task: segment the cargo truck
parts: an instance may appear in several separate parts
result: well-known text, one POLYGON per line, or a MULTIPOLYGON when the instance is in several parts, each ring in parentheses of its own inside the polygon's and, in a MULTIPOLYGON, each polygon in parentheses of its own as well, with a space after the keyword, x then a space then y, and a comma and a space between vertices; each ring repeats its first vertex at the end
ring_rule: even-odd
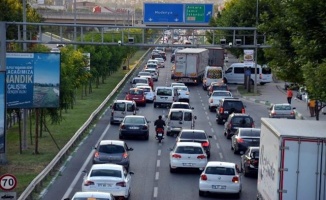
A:
POLYGON ((308 120, 295 120, 281 119, 261 118, 261 125, 260 148, 257 188, 258 192, 257 199, 268 200, 326 200, 326 195, 325 191, 326 187, 326 125, 324 122, 308 120))
POLYGON ((224 65, 225 51, 223 48, 213 47, 208 47, 209 53, 208 64, 209 66, 222 67, 222 69, 224 65))
POLYGON ((203 76, 204 74, 205 68, 208 64, 208 50, 203 48, 186 48, 176 52, 175 59, 175 63, 172 76, 175 81, 179 82, 188 83, 192 83, 197 84, 202 81, 203 76))

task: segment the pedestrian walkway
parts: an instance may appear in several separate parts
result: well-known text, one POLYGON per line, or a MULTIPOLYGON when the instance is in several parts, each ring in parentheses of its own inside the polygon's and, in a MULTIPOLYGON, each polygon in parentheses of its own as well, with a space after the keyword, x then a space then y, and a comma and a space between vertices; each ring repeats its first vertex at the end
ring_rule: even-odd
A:
MULTIPOLYGON (((284 88, 284 82, 276 81, 275 82, 264 84, 266 85, 261 86, 257 86, 257 89, 259 93, 259 95, 255 96, 242 96, 242 98, 251 101, 269 106, 272 104, 279 103, 287 103, 286 89, 285 91, 284 88)), ((295 98, 296 94, 296 91, 293 91, 294 95, 291 103, 292 107, 295 107, 296 118, 298 119, 311 120, 316 120, 316 117, 311 117, 310 114, 308 107, 306 102, 295 98)), ((321 111, 319 117, 320 122, 321 121, 326 121, 326 115, 323 115, 321 111)))

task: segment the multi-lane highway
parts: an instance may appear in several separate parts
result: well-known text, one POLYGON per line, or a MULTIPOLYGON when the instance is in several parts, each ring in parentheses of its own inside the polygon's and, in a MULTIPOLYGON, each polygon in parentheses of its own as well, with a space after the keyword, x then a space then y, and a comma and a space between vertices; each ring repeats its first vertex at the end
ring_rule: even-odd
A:
MULTIPOLYGON (((162 144, 158 144, 154 135, 154 121, 160 115, 166 115, 169 110, 162 108, 154 108, 152 103, 148 103, 146 107, 140 107, 139 114, 144 115, 151 121, 150 131, 152 132, 148 141, 130 139, 126 140, 127 144, 135 150, 130 152, 131 158, 130 171, 134 172, 131 185, 132 189, 130 199, 133 200, 139 200, 156 199, 160 200, 185 199, 221 199, 232 199, 234 196, 222 195, 213 195, 203 198, 198 196, 198 186, 200 173, 194 173, 194 171, 171 174, 169 170, 169 148, 173 147, 176 138, 166 136, 162 144)), ((91 165, 91 161, 94 151, 93 147, 102 139, 114 139, 118 140, 118 125, 110 125, 109 109, 107 110, 90 133, 88 137, 78 146, 65 165, 61 173, 43 193, 41 199, 56 199, 60 200, 68 197, 72 197, 76 191, 80 191, 84 175, 83 170, 89 171, 91 165)), ((207 92, 202 89, 201 85, 196 86, 189 86, 190 92, 190 103, 194 108, 194 112, 197 117, 196 125, 195 129, 204 129, 211 137, 211 160, 225 161, 239 163, 240 161, 240 155, 234 155, 230 147, 230 141, 225 138, 223 134, 223 130, 224 126, 217 124, 215 120, 215 113, 209 112, 207 102, 207 92)), ((248 178, 242 176, 243 186, 241 199, 245 200, 254 199, 256 195, 257 178, 248 178)), ((260 127, 260 117, 266 117, 266 107, 262 105, 244 101, 246 107, 246 111, 254 118, 256 127, 260 127)), ((160 74, 158 82, 154 82, 155 86, 165 86, 171 84, 170 73, 171 63, 169 63, 171 53, 167 53, 166 67, 160 69, 160 74)), ((126 92, 130 85, 126 84, 117 99, 124 99, 126 92)), ((236 95, 236 86, 230 85, 231 91, 236 95)))

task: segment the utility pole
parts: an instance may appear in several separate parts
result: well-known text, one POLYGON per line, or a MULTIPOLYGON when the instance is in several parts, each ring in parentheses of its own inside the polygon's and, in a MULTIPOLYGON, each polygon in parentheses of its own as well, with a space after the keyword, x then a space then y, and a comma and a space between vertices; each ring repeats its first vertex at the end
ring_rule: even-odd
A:
MULTIPOLYGON (((27 150, 27 123, 28 113, 28 109, 23 109, 23 132, 22 141, 21 148, 25 150, 26 148, 27 150)), ((24 41, 23 46, 23 50, 24 52, 27 51, 27 43, 25 41, 27 40, 26 33, 27 32, 26 28, 26 24, 24 24, 23 27, 23 39, 24 41)), ((23 0, 23 22, 25 23, 27 22, 26 11, 26 0, 23 0)), ((20 111, 19 114, 20 116, 20 111)), ((21 134, 20 132, 19 134, 21 134)))
POLYGON ((257 94, 257 57, 258 51, 257 36, 258 19, 258 0, 256 0, 256 21, 255 25, 256 29, 254 32, 254 38, 255 54, 255 74, 254 78, 255 76, 254 87, 254 94, 257 94))

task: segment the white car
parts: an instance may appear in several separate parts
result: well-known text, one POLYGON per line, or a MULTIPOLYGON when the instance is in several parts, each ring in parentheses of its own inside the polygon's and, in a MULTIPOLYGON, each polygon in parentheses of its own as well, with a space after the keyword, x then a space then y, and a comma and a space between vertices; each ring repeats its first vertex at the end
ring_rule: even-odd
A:
POLYGON ((170 156, 170 172, 172 173, 176 172, 177 169, 188 168, 198 169, 202 171, 205 167, 207 163, 207 156, 201 144, 202 143, 192 142, 176 142, 174 147, 175 148, 171 149, 170 156))
POLYGON ((149 72, 144 71, 140 71, 137 76, 139 77, 144 76, 151 76, 151 73, 149 72))
POLYGON ((92 192, 76 192, 72 198, 66 198, 63 200, 79 200, 86 199, 84 200, 91 199, 96 199, 115 200, 114 196, 110 193, 104 192, 100 192, 94 191, 92 192))
POLYGON ((60 49, 58 48, 52 48, 50 51, 50 52, 55 53, 60 53, 60 49))
POLYGON ((165 67, 165 62, 163 58, 155 58, 155 60, 159 61, 159 66, 163 68, 165 67))
POLYGON ((154 59, 150 59, 147 61, 147 65, 152 64, 156 64, 159 68, 162 67, 160 62, 159 61, 159 60, 154 59))
POLYGON ((147 68, 149 69, 144 69, 145 72, 150 72, 150 74, 152 78, 154 81, 158 81, 158 74, 156 70, 155 69, 147 68))
POLYGON ((177 86, 185 86, 185 84, 183 83, 174 82, 170 84, 170 87, 177 86))
POLYGON ((130 195, 131 189, 131 174, 135 174, 132 172, 128 172, 122 165, 112 164, 93 164, 88 174, 85 175, 82 185, 82 192, 91 192, 95 191, 112 193, 111 194, 116 197, 123 197, 127 199, 130 195))
POLYGON ((142 85, 138 86, 140 85, 137 86, 135 87, 143 90, 145 95, 146 101, 151 102, 155 101, 154 100, 155 93, 153 91, 151 87, 147 85, 148 86, 142 85))
POLYGON ((176 85, 178 86, 173 86, 173 88, 177 89, 178 93, 178 97, 179 101, 184 101, 189 103, 190 99, 190 94, 189 90, 187 86, 180 86, 176 85))
POLYGON ((211 111, 215 111, 216 109, 219 105, 220 100, 226 98, 232 98, 233 96, 231 92, 222 90, 215 90, 215 92, 214 90, 210 96, 209 95, 208 104, 208 109, 211 111))
POLYGON ((194 109, 194 107, 192 107, 188 104, 190 103, 184 102, 173 102, 170 108, 171 109, 194 109))
POLYGON ((199 179, 199 196, 203 196, 208 193, 223 193, 236 194, 238 199, 241 193, 242 187, 242 183, 240 173, 238 166, 234 163, 226 162, 211 161, 207 163, 207 164, 199 179))

